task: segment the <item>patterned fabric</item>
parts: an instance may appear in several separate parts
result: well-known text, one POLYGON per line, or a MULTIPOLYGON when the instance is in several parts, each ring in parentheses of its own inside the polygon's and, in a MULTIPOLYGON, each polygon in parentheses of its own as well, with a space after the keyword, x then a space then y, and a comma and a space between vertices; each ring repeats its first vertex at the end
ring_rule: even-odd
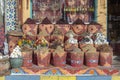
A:
POLYGON ((16 6, 16 0, 6 0, 5 3, 6 6, 5 11, 6 12, 5 19, 5 23, 7 31, 15 30, 16 22, 15 17, 16 19, 16 8, 15 10, 16 6))

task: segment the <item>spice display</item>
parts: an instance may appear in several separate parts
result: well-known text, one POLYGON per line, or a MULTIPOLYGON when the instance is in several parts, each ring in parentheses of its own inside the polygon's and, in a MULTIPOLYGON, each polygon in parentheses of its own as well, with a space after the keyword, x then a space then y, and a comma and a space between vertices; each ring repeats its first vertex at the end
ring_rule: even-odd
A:
POLYGON ((66 53, 62 47, 58 46, 57 48, 53 53, 53 64, 54 66, 63 67, 66 65, 66 53))
POLYGON ((76 67, 82 67, 84 62, 84 52, 82 51, 78 48, 74 48, 70 53, 71 66, 76 67))

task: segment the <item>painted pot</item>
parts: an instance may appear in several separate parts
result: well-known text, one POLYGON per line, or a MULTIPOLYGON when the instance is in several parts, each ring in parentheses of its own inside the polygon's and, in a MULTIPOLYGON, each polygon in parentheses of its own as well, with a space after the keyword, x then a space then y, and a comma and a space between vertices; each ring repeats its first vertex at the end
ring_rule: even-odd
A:
POLYGON ((52 24, 40 24, 39 27, 39 32, 44 30, 49 34, 51 34, 52 33, 54 29, 54 25, 52 24))
POLYGON ((85 62, 86 66, 91 67, 97 67, 98 65, 99 58, 99 54, 95 52, 96 53, 85 53, 85 62))
POLYGON ((86 26, 82 24, 80 24, 76 25, 78 24, 74 25, 73 24, 72 29, 76 34, 80 35, 86 32, 87 31, 87 27, 86 26))
POLYGON ((37 55, 37 65, 41 67, 48 67, 50 64, 50 60, 51 56, 50 52, 46 54, 42 53, 41 52, 36 50, 36 51, 33 52, 37 55))
POLYGON ((31 67, 33 63, 32 62, 33 58, 32 60, 33 51, 31 50, 25 50, 27 51, 22 51, 23 63, 23 65, 21 66, 26 67, 31 67))
POLYGON ((63 54, 65 55, 60 56, 57 54, 53 54, 53 65, 57 67, 64 67, 66 64, 66 53, 63 54))
POLYGON ((84 54, 78 54, 72 53, 70 54, 71 58, 71 66, 76 67, 82 67, 83 65, 84 58, 84 54))
POLYGON ((23 33, 28 36, 26 36, 29 40, 29 38, 33 40, 36 40, 36 36, 38 31, 38 25, 34 24, 23 24, 22 29, 23 33))
POLYGON ((88 32, 92 34, 94 34, 100 31, 101 29, 101 25, 98 23, 90 23, 87 28, 88 32))
POLYGON ((111 67, 112 63, 112 59, 113 53, 111 52, 100 52, 100 65, 103 66, 107 67, 111 67))

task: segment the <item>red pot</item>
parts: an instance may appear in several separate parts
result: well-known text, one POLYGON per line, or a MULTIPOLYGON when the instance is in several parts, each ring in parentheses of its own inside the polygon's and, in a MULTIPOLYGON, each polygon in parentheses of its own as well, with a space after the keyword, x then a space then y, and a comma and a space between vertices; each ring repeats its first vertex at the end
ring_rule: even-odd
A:
POLYGON ((97 53, 86 53, 85 56, 85 60, 86 66, 91 67, 97 67, 98 66, 99 54, 97 53))
POLYGON ((102 66, 111 67, 112 63, 112 59, 113 53, 109 52, 100 52, 100 65, 102 66))
POLYGON ((53 54, 53 65, 57 67, 64 67, 66 64, 66 53, 62 56, 57 55, 59 54, 53 54))
POLYGON ((75 54, 71 53, 70 57, 71 55, 71 66, 76 67, 82 67, 83 66, 84 56, 83 54, 75 54))
POLYGON ((50 61, 51 55, 50 53, 48 54, 43 58, 40 56, 43 54, 39 54, 38 52, 37 57, 38 63, 37 61, 38 66, 47 67, 50 65, 50 61))
POLYGON ((30 51, 24 51, 22 52, 23 60, 23 67, 31 67, 33 63, 32 64, 32 59, 33 51, 32 50, 30 51))

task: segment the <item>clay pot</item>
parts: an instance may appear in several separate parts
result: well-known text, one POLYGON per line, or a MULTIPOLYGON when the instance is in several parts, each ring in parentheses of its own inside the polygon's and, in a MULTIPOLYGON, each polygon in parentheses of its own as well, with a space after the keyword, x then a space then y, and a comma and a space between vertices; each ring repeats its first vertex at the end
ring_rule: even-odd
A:
POLYGON ((40 24, 39 27, 39 31, 45 30, 48 34, 51 34, 52 33, 54 29, 54 25, 52 24, 40 24))
POLYGON ((96 53, 85 53, 85 62, 86 66, 91 67, 97 67, 98 66, 99 54, 95 52, 96 53))
POLYGON ((88 24, 88 29, 87 29, 89 33, 94 34, 100 31, 101 27, 101 25, 91 24, 89 26, 88 24))
POLYGON ((38 55, 37 56, 37 65, 41 67, 48 67, 50 64, 51 53, 50 52, 46 54, 39 52, 41 51, 36 50, 35 52, 34 50, 34 54, 38 55))
POLYGON ((66 64, 66 55, 68 54, 64 53, 64 55, 60 56, 57 54, 53 54, 53 65, 57 67, 64 67, 66 64))
POLYGON ((75 24, 77 25, 73 25, 72 28, 72 29, 76 34, 81 35, 81 34, 86 32, 87 31, 87 27, 85 25, 81 24, 75 24))
POLYGON ((26 36, 27 39, 36 40, 36 38, 38 30, 36 29, 38 29, 38 25, 34 24, 24 24, 22 27, 23 33, 28 36, 26 36))
POLYGON ((37 35, 37 31, 38 25, 36 24, 23 24, 22 29, 24 34, 29 35, 29 33, 33 35, 37 35))
POLYGON ((112 59, 113 53, 111 52, 100 52, 100 65, 103 66, 107 67, 111 67, 112 63, 112 59))
POLYGON ((27 51, 22 51, 23 63, 23 65, 21 66, 26 67, 31 67, 33 63, 32 64, 32 59, 33 51, 31 50, 25 50, 27 51))
POLYGON ((79 54, 71 53, 70 57, 71 55, 71 66, 76 67, 82 67, 83 65, 84 58, 84 54, 79 54))

